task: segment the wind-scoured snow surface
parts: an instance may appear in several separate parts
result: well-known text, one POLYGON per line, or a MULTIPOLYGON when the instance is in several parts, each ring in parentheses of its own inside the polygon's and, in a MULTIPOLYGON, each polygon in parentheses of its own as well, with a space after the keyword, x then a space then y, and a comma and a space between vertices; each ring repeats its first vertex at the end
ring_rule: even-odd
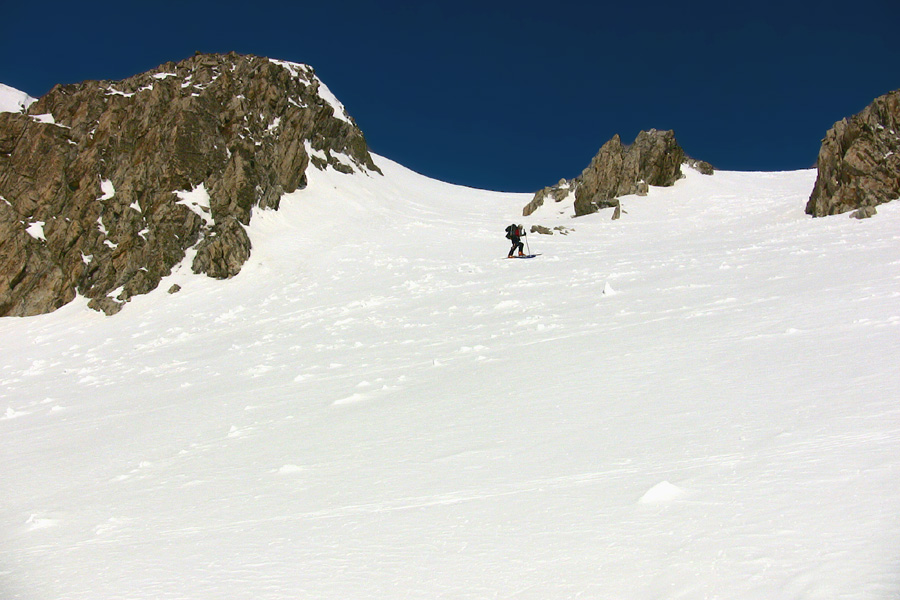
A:
POLYGON ((610 211, 572 220, 570 206, 549 204, 527 220, 517 216, 531 197, 473 190, 434 182, 376 156, 385 176, 311 171, 309 187, 284 198, 280 210, 253 214, 251 258, 238 277, 222 282, 189 274, 189 261, 148 296, 135 298, 114 318, 90 311, 81 299, 48 316, 0 320, 0 460, 0 597, 32 600, 501 599, 897 599, 900 584, 900 205, 883 205, 874 219, 808 218, 803 211, 816 172, 696 174, 643 198, 624 197, 622 220, 610 221, 610 211), (507 260, 503 229, 511 221, 575 228, 569 235, 527 237, 537 260, 507 260))

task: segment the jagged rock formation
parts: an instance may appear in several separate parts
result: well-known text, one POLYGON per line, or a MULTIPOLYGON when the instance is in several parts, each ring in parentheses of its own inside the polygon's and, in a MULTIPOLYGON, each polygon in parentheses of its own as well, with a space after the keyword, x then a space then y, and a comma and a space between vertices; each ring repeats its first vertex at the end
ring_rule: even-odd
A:
POLYGON ((195 56, 118 82, 94 81, 56 87, 21 114, 0 113, 0 316, 26 316, 52 311, 80 294, 91 299, 90 306, 112 315, 131 297, 152 290, 180 262, 193 253, 192 271, 221 279, 235 275, 250 255, 250 241, 245 230, 254 207, 277 209, 281 196, 305 186, 307 166, 379 172, 368 152, 364 136, 309 66, 235 54, 195 56))
POLYGON ((822 143, 817 163, 818 174, 814 189, 806 206, 806 213, 818 217, 853 211, 857 219, 872 216, 876 205, 900 198, 900 89, 880 97, 857 115, 837 122, 828 132, 822 143))
MULTIPOLYGON (((669 186, 682 177, 681 166, 687 159, 683 150, 678 144, 672 131, 641 131, 632 145, 624 146, 617 134, 602 147, 581 175, 571 180, 562 180, 557 184, 538 191, 531 202, 523 209, 523 215, 528 216, 540 207, 548 197, 559 203, 574 196, 575 215, 579 216, 593 213, 603 208, 617 208, 613 218, 618 218, 621 210, 618 197, 631 194, 646 195, 650 186, 669 186)), ((697 163, 702 172, 712 173, 712 167, 707 163, 697 163)))

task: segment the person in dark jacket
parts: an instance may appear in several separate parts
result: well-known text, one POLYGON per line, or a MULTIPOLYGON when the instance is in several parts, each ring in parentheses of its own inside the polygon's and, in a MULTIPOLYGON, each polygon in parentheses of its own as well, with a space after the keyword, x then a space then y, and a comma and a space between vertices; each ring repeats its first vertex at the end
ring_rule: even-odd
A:
POLYGON ((524 247, 521 237, 525 235, 524 226, 513 224, 506 228, 506 237, 511 240, 512 246, 509 252, 508 258, 512 258, 514 253, 518 248, 518 256, 525 256, 523 251, 524 247))

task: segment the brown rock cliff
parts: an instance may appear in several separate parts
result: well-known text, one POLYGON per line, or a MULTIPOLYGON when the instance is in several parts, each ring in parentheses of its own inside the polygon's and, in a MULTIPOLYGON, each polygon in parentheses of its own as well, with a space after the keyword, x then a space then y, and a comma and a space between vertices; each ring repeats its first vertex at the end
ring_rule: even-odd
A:
POLYGON ((281 196, 305 185, 308 165, 344 171, 378 171, 370 156, 364 136, 307 66, 232 53, 227 55, 197 55, 118 82, 94 81, 56 87, 22 114, 0 113, 0 316, 24 316, 53 311, 79 294, 91 299, 90 306, 112 315, 131 297, 152 290, 194 248, 193 271, 221 279, 237 274, 251 253, 250 242, 245 230, 254 207, 277 209, 281 196))
POLYGON ((875 206, 893 200, 900 199, 900 89, 876 99, 858 115, 836 122, 823 141, 817 163, 818 174, 814 189, 806 206, 806 213, 818 217, 853 211, 859 216, 872 216, 875 206))

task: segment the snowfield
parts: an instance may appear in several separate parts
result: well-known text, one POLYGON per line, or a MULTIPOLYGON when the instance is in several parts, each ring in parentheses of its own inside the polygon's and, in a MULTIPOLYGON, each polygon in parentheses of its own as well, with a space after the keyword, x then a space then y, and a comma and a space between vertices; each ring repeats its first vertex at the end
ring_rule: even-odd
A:
POLYGON ((0 84, 0 112, 6 112, 21 113, 33 103, 37 100, 31 97, 27 94, 4 84, 0 84))
POLYGON ((238 277, 222 282, 190 274, 189 259, 152 294, 134 299, 114 318, 90 311, 83 299, 42 317, 0 319, 0 461, 0 598, 33 600, 550 599, 896 600, 900 588, 900 203, 880 206, 874 219, 808 218, 803 212, 816 172, 699 174, 689 169, 676 186, 621 200, 626 214, 611 222, 611 210, 573 220, 571 206, 547 205, 526 220, 519 216, 530 195, 481 191, 435 182, 375 156, 386 176, 310 171, 310 186, 284 198, 280 211, 257 211, 249 228, 254 253, 238 277), (505 226, 512 222, 572 228, 568 235, 528 235, 536 260, 506 260, 505 226))

